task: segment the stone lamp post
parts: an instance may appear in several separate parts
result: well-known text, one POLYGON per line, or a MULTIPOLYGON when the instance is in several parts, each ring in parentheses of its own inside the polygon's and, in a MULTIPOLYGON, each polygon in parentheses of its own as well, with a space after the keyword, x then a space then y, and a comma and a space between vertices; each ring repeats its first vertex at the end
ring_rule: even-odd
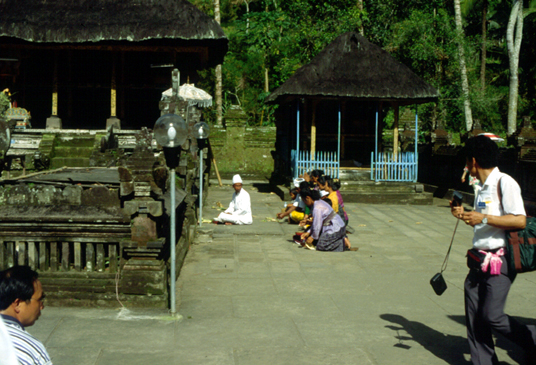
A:
POLYGON ((203 174, 203 149, 205 148, 206 142, 209 136, 210 129, 207 123, 203 122, 199 122, 194 125, 194 136, 197 140, 198 147, 199 151, 199 176, 200 180, 199 199, 199 226, 203 225, 202 224, 202 218, 203 196, 203 174))
POLYGON ((175 169, 179 164, 181 145, 185 143, 188 135, 188 131, 186 123, 183 118, 175 114, 165 114, 156 121, 154 128, 154 137, 159 145, 163 147, 166 163, 170 170, 171 213, 170 216, 170 246, 171 250, 170 254, 171 258, 170 293, 170 299, 171 315, 176 316, 176 303, 175 282, 176 278, 175 274, 176 270, 176 231, 175 222, 176 218, 175 205, 175 190, 176 178, 175 169))

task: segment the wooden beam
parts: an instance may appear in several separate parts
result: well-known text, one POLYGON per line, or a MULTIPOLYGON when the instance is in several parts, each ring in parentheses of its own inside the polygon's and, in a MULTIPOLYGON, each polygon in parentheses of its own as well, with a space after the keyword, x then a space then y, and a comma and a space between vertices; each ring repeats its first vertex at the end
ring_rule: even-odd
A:
POLYGON ((116 117, 117 115, 117 111, 116 102, 117 98, 116 83, 116 65, 117 59, 115 51, 113 54, 112 61, 112 65, 111 86, 111 112, 110 116, 112 117, 116 117))
POLYGON ((398 103, 394 103, 394 115, 393 136, 393 158, 395 163, 397 161, 398 153, 398 149, 399 145, 398 141, 399 137, 399 105, 398 103))
POLYGON ((346 138, 345 130, 346 130, 344 121, 346 120, 346 101, 342 101, 341 104, 341 121, 342 119, 341 128, 341 142, 340 149, 339 164, 341 163, 342 157, 343 156, 345 156, 345 136, 346 138))
POLYGON ((311 136, 311 160, 313 161, 315 160, 316 146, 316 108, 318 103, 317 99, 312 102, 312 115, 311 136))
POLYGON ((378 137, 377 135, 378 141, 378 152, 383 152, 383 125, 384 127, 383 115, 382 111, 383 107, 383 102, 381 101, 379 102, 378 117, 378 137))
POLYGON ((52 116, 57 116, 58 114, 58 57, 57 52, 55 52, 54 59, 53 81, 52 105, 52 116))

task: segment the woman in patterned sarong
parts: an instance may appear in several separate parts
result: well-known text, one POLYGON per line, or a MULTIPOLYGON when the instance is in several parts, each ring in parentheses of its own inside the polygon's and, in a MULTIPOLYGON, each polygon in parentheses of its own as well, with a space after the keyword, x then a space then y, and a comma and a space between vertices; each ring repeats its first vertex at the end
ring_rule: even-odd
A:
POLYGON ((345 223, 329 204, 320 199, 320 195, 318 191, 308 189, 300 190, 301 197, 305 204, 310 207, 313 217, 313 221, 310 230, 302 235, 304 242, 304 246, 309 249, 314 249, 315 244, 317 251, 329 251, 340 252, 344 251, 344 237, 346 236, 345 223))

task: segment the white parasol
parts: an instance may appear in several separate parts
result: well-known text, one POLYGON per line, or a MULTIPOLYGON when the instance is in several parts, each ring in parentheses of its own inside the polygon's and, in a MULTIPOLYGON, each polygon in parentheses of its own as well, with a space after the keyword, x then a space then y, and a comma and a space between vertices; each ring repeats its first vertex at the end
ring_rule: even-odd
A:
MULTIPOLYGON (((193 84, 186 83, 179 87, 178 95, 184 99, 188 101, 188 106, 195 105, 202 107, 208 107, 212 106, 212 96, 203 90, 195 87, 193 84)), ((162 93, 162 100, 172 97, 172 87, 162 93)))
POLYGON ((496 142, 503 142, 504 140, 504 139, 497 135, 493 133, 480 133, 479 136, 485 136, 496 142))

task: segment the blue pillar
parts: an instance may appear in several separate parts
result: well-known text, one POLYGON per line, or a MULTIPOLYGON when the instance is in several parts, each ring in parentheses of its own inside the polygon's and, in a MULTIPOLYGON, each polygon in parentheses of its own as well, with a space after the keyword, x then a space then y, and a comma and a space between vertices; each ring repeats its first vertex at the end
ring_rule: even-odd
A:
POLYGON ((339 100, 338 120, 338 143, 337 158, 338 162, 337 171, 337 178, 341 177, 340 176, 340 168, 341 158, 340 153, 341 133, 341 104, 339 100))
POLYGON ((374 170, 374 180, 378 182, 378 173, 376 165, 378 160, 378 133, 379 113, 379 104, 377 104, 376 116, 375 127, 375 146, 374 163, 375 161, 374 170))
POLYGON ((297 129, 296 134, 297 132, 296 139, 296 164, 294 170, 294 178, 298 178, 297 160, 298 162, 300 147, 299 149, 300 127, 300 101, 298 97, 297 102, 297 129))
POLYGON ((414 182, 417 182, 418 176, 418 107, 416 107, 415 116, 415 165, 415 171, 414 182))

